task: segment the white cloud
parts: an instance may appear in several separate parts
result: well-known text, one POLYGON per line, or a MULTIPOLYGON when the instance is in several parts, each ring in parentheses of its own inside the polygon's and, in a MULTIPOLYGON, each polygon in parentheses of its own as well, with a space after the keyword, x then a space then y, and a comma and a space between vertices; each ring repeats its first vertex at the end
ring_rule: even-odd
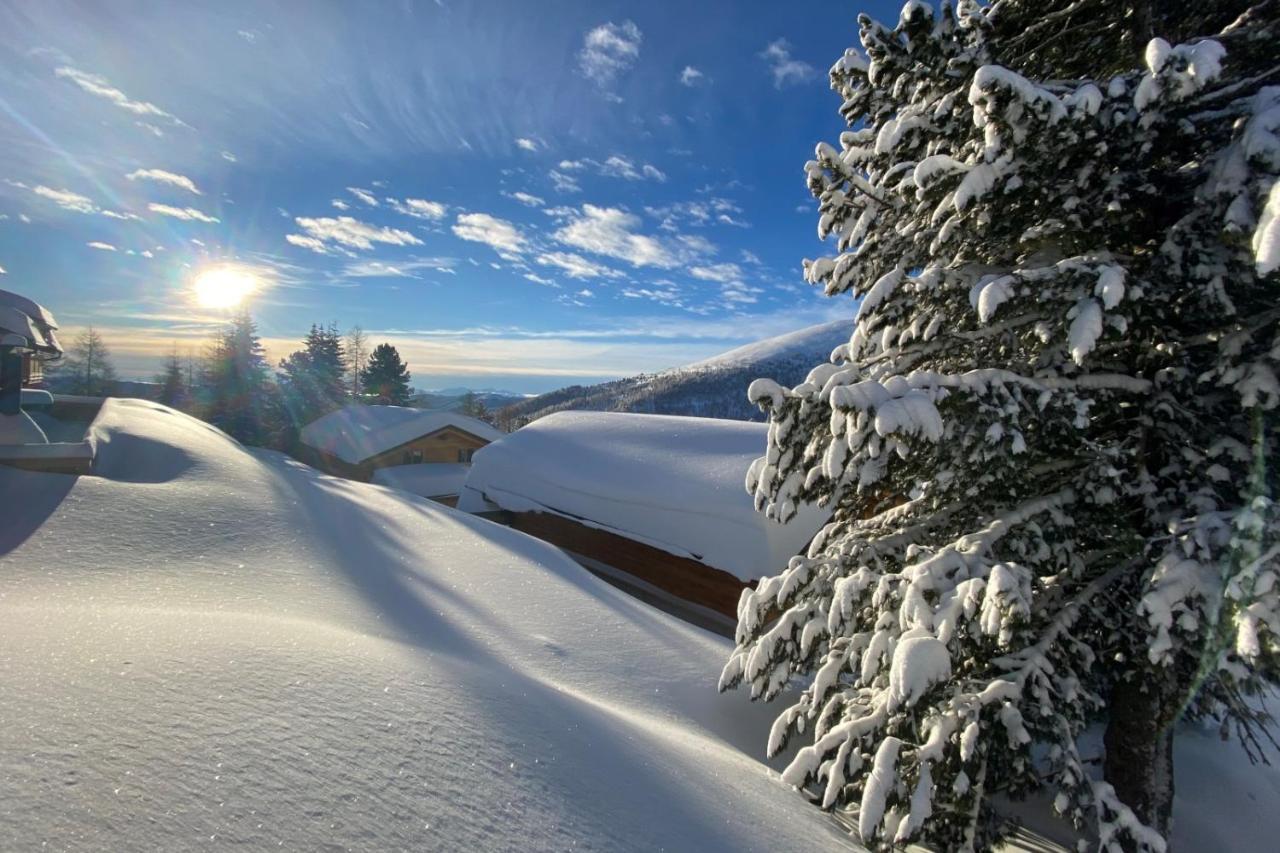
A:
POLYGON ((183 208, 162 204, 152 203, 147 206, 151 211, 162 215, 186 221, 198 221, 206 223, 218 223, 220 220, 194 208, 188 207, 183 208))
POLYGON ((692 66, 685 66, 679 75, 679 79, 682 84, 688 87, 694 87, 705 81, 705 76, 702 71, 692 66))
POLYGON ((87 243, 87 247, 99 250, 114 252, 118 251, 114 245, 98 241, 92 241, 87 243))
POLYGON ((553 170, 549 172, 549 176, 553 183, 553 187, 557 192, 568 193, 572 193, 581 192, 581 188, 576 179, 559 171, 553 170))
POLYGON ((7 274, 7 270, 2 266, 0 266, 0 275, 4 275, 7 274))
POLYGON ((127 179, 133 181, 144 180, 167 184, 180 188, 197 195, 202 194, 191 179, 185 176, 160 169, 139 169, 126 175, 127 179))
POLYGON ((633 66, 638 59, 642 40, 642 33, 634 23, 628 20, 621 24, 607 23, 588 31, 584 38, 584 44, 578 55, 580 71, 603 90, 611 89, 618 76, 633 66))
POLYGON ((331 206, 339 210, 345 211, 350 209, 350 204, 343 200, 335 198, 331 200, 331 206))
MULTIPOLYGON (((664 183, 667 179, 666 174, 651 164, 646 163, 638 166, 634 161, 627 157, 615 154, 601 162, 591 158, 582 158, 575 160, 561 160, 557 167, 564 172, 581 171, 593 171, 601 176, 633 180, 653 180, 664 183)), ((561 177, 575 180, 562 174, 561 177)), ((553 181, 558 173, 553 173, 553 181)))
POLYGON ((233 153, 224 150, 219 154, 223 159, 229 162, 234 163, 238 161, 236 157, 233 153))
POLYGON ((407 198, 402 201, 392 198, 386 198, 386 202, 398 213, 421 219, 438 220, 443 219, 446 214, 446 205, 436 202, 423 199, 407 198))
POLYGON ((554 281, 538 275, 532 272, 523 274, 523 277, 528 280, 545 286, 558 287, 560 286, 554 281))
POLYGON ((688 271, 693 278, 721 284, 721 298, 732 304, 751 304, 757 302, 756 294, 761 293, 763 289, 745 284, 743 270, 735 263, 721 263, 717 264, 691 267, 688 271))
POLYGON ((366 189, 355 187, 346 187, 347 191, 367 206, 372 207, 378 207, 380 203, 373 193, 366 189))
POLYGON ((539 265, 557 267, 570 277, 580 279, 587 279, 601 277, 617 278, 623 274, 607 266, 589 260, 575 253, 561 252, 548 252, 538 255, 536 260, 539 265))
POLYGON ((288 234, 285 239, 289 243, 296 246, 310 250, 319 254, 330 254, 330 251, 323 241, 317 238, 295 234, 288 234))
POLYGON ((784 39, 778 39, 767 46, 760 55, 769 65, 774 78, 775 88, 781 88, 787 85, 802 83, 814 78, 818 71, 808 63, 792 58, 790 44, 784 39))
POLYGON ((55 203, 60 208, 75 212, 88 214, 97 212, 99 208, 87 197, 64 189, 60 190, 41 185, 32 188, 32 192, 55 203))
POLYGON ((333 244, 354 249, 371 250, 375 242, 393 245, 421 245, 422 241, 408 231, 387 227, 381 227, 366 223, 347 216, 315 218, 299 217, 294 220, 311 240, 295 235, 287 235, 286 240, 294 245, 318 251, 313 241, 319 241, 327 251, 333 244))
POLYGON ((124 92, 113 86, 103 77, 66 66, 55 69, 55 75, 70 81, 87 93, 106 99, 119 107, 137 115, 163 117, 179 125, 185 124, 171 114, 152 103, 130 99, 124 92))
POLYGON ((656 237, 635 233, 634 229, 641 224, 639 217, 617 208, 598 207, 590 204, 584 204, 580 215, 555 232, 554 237, 560 242, 592 253, 627 261, 637 267, 650 266, 669 269, 679 264, 681 253, 677 247, 670 245, 656 237))
POLYGON ((589 289, 584 288, 576 292, 576 296, 587 298, 593 297, 595 295, 593 291, 589 289))
POLYGON ((546 202, 540 197, 521 191, 506 194, 511 198, 529 207, 542 207, 546 202))
POLYGON ((448 257, 417 257, 391 263, 375 260, 359 261, 348 264, 343 271, 343 276, 349 278, 380 278, 403 277, 417 278, 416 271, 429 270, 451 274, 455 273, 454 267, 458 264, 457 259, 448 257))
POLYGON ((484 213, 466 213, 458 216, 456 222, 452 227, 453 233, 461 239, 487 244, 500 253, 519 254, 525 250, 525 236, 511 223, 484 213))
POLYGON ((741 213, 741 208, 731 200, 717 197, 707 199, 673 203, 661 206, 650 206, 643 208, 647 214, 661 221, 659 228, 666 231, 675 232, 683 225, 703 227, 716 223, 741 227, 748 227, 747 223, 734 218, 731 214, 741 213))
POLYGON ((540 148, 538 141, 531 138, 518 138, 514 141, 518 147, 524 150, 532 152, 536 152, 540 148))

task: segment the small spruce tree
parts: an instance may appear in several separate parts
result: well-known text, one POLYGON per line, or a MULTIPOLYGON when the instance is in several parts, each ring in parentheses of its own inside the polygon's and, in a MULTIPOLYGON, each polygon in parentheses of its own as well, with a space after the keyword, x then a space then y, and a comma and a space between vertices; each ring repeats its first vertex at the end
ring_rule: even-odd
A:
POLYGON ((768 448, 747 477, 759 509, 784 522, 804 500, 824 503, 834 514, 803 555, 741 597, 735 650, 721 675, 722 690, 746 682, 755 698, 771 699, 799 680, 767 740, 771 756, 796 737, 805 740, 782 776, 824 807, 855 806, 862 841, 880 849, 919 840, 938 849, 986 849, 1001 833, 990 798, 1048 787, 1055 808, 1110 849, 1163 850, 1171 821, 1173 725, 1181 718, 1214 719, 1256 751, 1264 720, 1252 698, 1277 681, 1280 646, 1280 521, 1275 427, 1280 400, 1280 97, 1273 50, 1280 37, 1278 4, 961 3, 934 11, 911 0, 894 28, 860 17, 862 51, 849 50, 830 71, 849 129, 805 166, 819 209, 818 235, 834 240, 837 255, 805 263, 806 278, 829 294, 862 298, 851 339, 793 389, 758 379, 748 393, 769 416, 768 448), (1106 726, 1102 780, 1087 772, 1079 736, 1093 723, 1106 726))
POLYGON ((407 405, 410 400, 410 374, 395 347, 387 342, 374 347, 368 363, 362 371, 362 382, 365 396, 372 402, 383 405, 407 405))
POLYGON ((347 399, 347 364, 342 338, 334 324, 327 327, 313 325, 304 341, 303 349, 292 353, 280 363, 282 400, 289 414, 291 424, 300 427, 341 406, 347 399))
POLYGON ((58 388, 72 394, 100 397, 108 396, 115 392, 116 373, 108 347, 101 335, 94 327, 89 326, 72 340, 62 361, 54 364, 53 375, 58 388))
POLYGON ((270 379, 270 374, 255 323, 247 309, 241 309, 230 321, 214 341, 206 358, 200 388, 200 412, 203 418, 243 443, 261 446, 280 445, 280 433, 283 427, 278 388, 270 379))
POLYGON ((155 380, 160 386, 158 401, 173 408, 186 408, 190 401, 190 388, 187 381, 186 368, 176 349, 167 357, 162 370, 155 380))

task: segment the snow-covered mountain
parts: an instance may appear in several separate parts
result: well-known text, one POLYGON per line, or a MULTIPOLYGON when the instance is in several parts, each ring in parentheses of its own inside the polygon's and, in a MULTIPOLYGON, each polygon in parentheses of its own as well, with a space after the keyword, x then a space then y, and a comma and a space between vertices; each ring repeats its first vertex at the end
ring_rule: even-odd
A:
POLYGON ((814 365, 827 359, 833 349, 848 340, 853 320, 843 319, 806 328, 736 348, 717 356, 679 368, 587 386, 572 386, 515 403, 500 411, 498 418, 507 428, 516 428, 551 413, 566 410, 620 411, 750 420, 763 419, 757 408, 747 401, 746 388, 754 378, 767 377, 789 386, 800 382, 814 365))

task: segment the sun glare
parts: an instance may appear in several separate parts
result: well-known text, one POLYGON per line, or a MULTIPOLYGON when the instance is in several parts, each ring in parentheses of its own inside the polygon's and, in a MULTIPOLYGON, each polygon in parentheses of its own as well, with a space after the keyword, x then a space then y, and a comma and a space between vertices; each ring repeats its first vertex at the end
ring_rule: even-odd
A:
POLYGON ((193 286, 196 301, 202 307, 212 309, 225 309, 237 307, 259 286, 259 278, 251 272, 237 267, 223 266, 204 270, 195 277, 193 286))

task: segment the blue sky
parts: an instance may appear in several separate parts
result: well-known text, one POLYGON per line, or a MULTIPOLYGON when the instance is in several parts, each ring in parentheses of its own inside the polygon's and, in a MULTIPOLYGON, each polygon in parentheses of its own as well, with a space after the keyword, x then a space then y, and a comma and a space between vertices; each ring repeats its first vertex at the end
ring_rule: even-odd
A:
POLYGON ((198 350, 221 316, 195 303, 191 284, 201 271, 228 263, 262 280, 250 302, 273 360, 285 355, 313 322, 358 325, 401 348, 420 388, 456 384, 533 391, 685 363, 751 340, 853 313, 850 302, 827 300, 801 282, 800 260, 823 252, 801 168, 818 140, 834 141, 842 128, 825 70, 856 38, 857 11, 894 19, 893 5, 757 2, 367 2, 355 3, 9 3, 0 13, 0 270, 0 286, 45 302, 69 330, 92 322, 105 333, 123 375, 148 375, 171 348, 198 350))

